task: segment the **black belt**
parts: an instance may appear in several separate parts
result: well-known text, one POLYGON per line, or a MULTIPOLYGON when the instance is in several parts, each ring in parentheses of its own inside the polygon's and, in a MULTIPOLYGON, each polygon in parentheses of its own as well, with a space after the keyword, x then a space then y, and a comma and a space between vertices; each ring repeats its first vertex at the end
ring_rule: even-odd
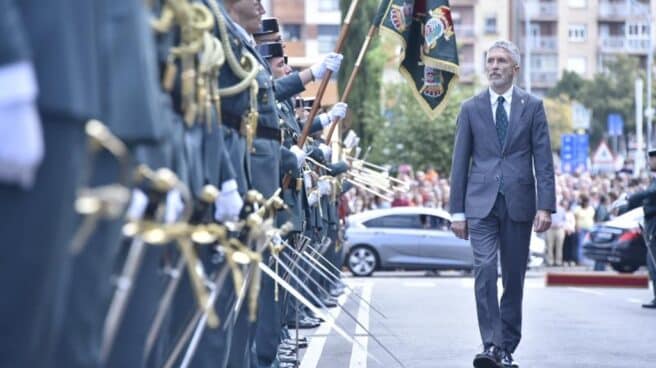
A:
POLYGON ((241 116, 235 115, 231 113, 226 111, 222 111, 222 125, 229 127, 237 131, 239 133, 241 129, 241 125, 243 117, 241 116))
POLYGON ((279 129, 267 127, 262 126, 258 125, 256 133, 256 137, 259 138, 273 140, 279 142, 281 142, 281 130, 279 129))
MULTIPOLYGON (((265 139, 274 140, 281 143, 281 133, 280 129, 262 126, 258 124, 256 132, 255 137, 265 139)), ((241 133, 241 126, 244 116, 238 116, 226 111, 222 111, 222 117, 223 119, 222 124, 231 128, 241 133)))

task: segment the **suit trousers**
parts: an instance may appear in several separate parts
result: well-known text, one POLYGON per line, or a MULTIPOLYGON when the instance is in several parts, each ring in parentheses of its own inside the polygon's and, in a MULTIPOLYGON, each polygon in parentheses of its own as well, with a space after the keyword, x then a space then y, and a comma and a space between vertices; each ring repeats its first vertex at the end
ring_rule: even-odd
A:
POLYGON ((477 313, 480 333, 485 348, 493 345, 506 349, 510 352, 514 352, 521 339, 522 304, 524 280, 528 260, 531 229, 532 222, 517 222, 512 220, 509 215, 504 195, 498 194, 494 205, 490 213, 484 218, 468 218, 469 233, 474 255, 475 295, 477 307, 477 313), (499 303, 497 289, 498 272, 497 265, 500 256, 503 292, 499 303))
POLYGON ((16 186, 0 183, 0 253, 0 294, 0 367, 44 367, 52 364, 51 357, 58 331, 62 328, 63 303, 62 290, 65 286, 70 267, 71 257, 68 249, 75 227, 75 214, 73 204, 85 161, 84 126, 81 122, 70 119, 52 118, 42 115, 45 155, 37 174, 33 188, 25 191, 16 186))

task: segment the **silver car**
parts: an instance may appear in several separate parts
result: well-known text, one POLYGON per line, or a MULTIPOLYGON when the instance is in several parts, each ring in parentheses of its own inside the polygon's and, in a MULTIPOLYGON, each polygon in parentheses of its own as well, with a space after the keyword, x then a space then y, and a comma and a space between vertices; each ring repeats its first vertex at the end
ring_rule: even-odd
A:
MULTIPOLYGON (((471 271, 473 267, 473 255, 469 241, 457 238, 450 229, 450 214, 441 209, 418 207, 396 207, 387 209, 371 210, 349 216, 347 220, 345 251, 345 264, 355 276, 369 276, 376 270, 393 269, 400 268, 410 270, 458 270, 471 271)), ((531 241, 531 258, 528 266, 538 266, 543 263, 544 241, 533 234, 531 241)))

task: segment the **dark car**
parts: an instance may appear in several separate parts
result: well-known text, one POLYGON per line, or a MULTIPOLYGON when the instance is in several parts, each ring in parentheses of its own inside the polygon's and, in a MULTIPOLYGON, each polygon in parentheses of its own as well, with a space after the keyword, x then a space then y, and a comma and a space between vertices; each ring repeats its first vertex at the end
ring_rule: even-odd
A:
POLYGON ((595 261, 609 263, 615 271, 625 273, 630 273, 634 272, 641 266, 646 265, 646 247, 640 226, 643 216, 643 208, 637 208, 619 216, 614 219, 594 226, 585 239, 583 246, 584 256, 595 261))

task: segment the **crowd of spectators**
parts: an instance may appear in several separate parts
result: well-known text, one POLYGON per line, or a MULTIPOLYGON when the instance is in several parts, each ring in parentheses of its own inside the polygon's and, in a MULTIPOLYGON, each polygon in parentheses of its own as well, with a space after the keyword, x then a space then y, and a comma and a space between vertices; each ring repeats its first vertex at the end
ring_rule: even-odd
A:
MULTIPOLYGON (((579 174, 565 174, 557 172, 556 179, 557 211, 552 216, 552 228, 541 236, 545 239, 547 246, 547 265, 566 266, 579 264, 584 261, 582 257, 582 244, 590 229, 597 223, 607 221, 613 217, 612 204, 619 198, 644 189, 648 186, 650 178, 646 175, 635 177, 629 172, 620 171, 616 173, 594 175, 586 172, 579 174)), ((448 178, 431 167, 415 171, 408 165, 400 165, 396 177, 407 184, 409 191, 398 191, 387 199, 383 199, 363 190, 355 188, 345 194, 349 213, 357 213, 365 210, 403 206, 420 206, 438 208, 448 211, 450 186, 448 178)))

